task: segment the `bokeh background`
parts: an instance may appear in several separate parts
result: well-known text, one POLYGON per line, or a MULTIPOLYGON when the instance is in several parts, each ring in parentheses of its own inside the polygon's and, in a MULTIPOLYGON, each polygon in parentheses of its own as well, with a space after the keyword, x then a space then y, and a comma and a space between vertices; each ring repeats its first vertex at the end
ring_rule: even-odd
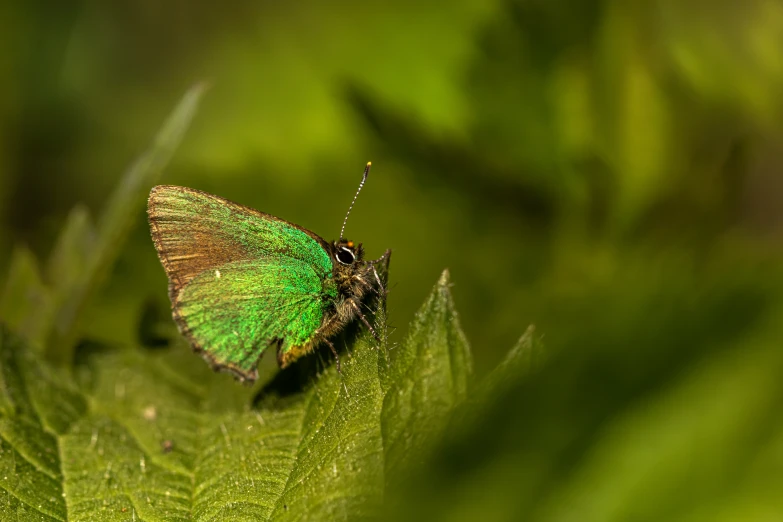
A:
MULTIPOLYGON (((777 445, 768 458, 780 465, 780 388, 767 373, 780 364, 783 228, 783 5, 778 0, 692 1, 549 0, 420 2, 202 2, 137 0, 112 2, 2 2, 0 19, 0 268, 7 266, 12 243, 24 243, 44 257, 70 208, 80 200, 97 212, 127 164, 146 147, 165 115, 189 86, 205 79, 212 87, 163 181, 206 190, 298 223, 329 239, 335 238, 366 161, 373 160, 373 172, 353 212, 345 235, 364 244, 371 258, 392 247, 390 316, 398 340, 443 268, 450 268, 461 320, 473 348, 477 375, 486 375, 532 322, 554 361, 526 391, 529 401, 509 401, 521 424, 507 427, 494 451, 557 457, 522 502, 538 503, 534 494, 581 461, 610 419, 648 406, 720 360, 728 368, 757 356, 766 362, 746 371, 726 389, 714 378, 715 394, 751 389, 774 400, 741 422, 766 433, 717 446, 705 459, 716 467, 702 477, 737 476, 732 464, 757 459, 763 442, 777 445)), ((104 292, 92 303, 86 335, 119 343, 134 339, 143 305, 150 297, 165 305, 165 279, 150 242, 143 212, 104 292)), ((690 396, 685 390, 660 408, 684 421, 667 424, 667 435, 688 429, 690 396)), ((715 413, 715 431, 733 426, 735 410, 715 413)), ((563 520, 574 514, 541 505, 538 512, 563 520)), ((712 481, 702 497, 716 497, 727 484, 712 481)), ((606 470, 598 465, 582 477, 587 485, 606 470)), ((760 477, 780 479, 780 466, 762 470, 760 477)), ((660 472, 664 483, 681 469, 660 472)), ((458 475, 447 466, 443 478, 458 475)), ((562 494, 587 495, 577 488, 562 494)))

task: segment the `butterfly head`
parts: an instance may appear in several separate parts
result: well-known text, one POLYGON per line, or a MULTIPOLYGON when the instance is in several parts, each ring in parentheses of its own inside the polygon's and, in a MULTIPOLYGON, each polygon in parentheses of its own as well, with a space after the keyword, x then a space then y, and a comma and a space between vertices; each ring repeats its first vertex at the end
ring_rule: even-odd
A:
POLYGON ((333 243, 333 254, 335 262, 339 265, 349 267, 362 262, 364 251, 361 243, 357 244, 350 240, 341 239, 333 243))

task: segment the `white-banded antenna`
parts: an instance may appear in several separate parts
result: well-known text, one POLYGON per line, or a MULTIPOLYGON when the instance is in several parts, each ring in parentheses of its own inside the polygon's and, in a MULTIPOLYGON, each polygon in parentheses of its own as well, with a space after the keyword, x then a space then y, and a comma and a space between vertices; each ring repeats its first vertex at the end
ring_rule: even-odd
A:
POLYGON ((358 196, 364 185, 368 176, 371 166, 371 162, 368 162, 364 170, 362 179, 346 214, 341 230, 340 235, 340 239, 344 239, 343 233, 349 216, 352 209, 358 196))

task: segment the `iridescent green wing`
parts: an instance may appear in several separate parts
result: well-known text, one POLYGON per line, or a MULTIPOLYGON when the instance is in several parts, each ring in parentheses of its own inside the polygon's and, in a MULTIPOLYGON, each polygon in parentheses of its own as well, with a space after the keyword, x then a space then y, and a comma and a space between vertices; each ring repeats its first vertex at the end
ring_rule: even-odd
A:
POLYGON ((328 299, 333 287, 331 276, 332 266, 325 242, 315 234, 278 218, 197 190, 171 186, 157 186, 150 192, 148 212, 153 241, 170 282, 169 293, 178 325, 197 351, 201 351, 215 366, 228 369, 246 379, 254 379, 257 359, 270 342, 281 341, 283 349, 313 333, 321 323, 313 318, 324 312, 314 295, 328 299), (255 322, 260 326, 245 330, 235 328, 236 321, 249 325, 255 322), (209 309, 199 309, 198 299, 211 303, 209 309), (296 308, 299 315, 291 313, 296 308))
POLYGON ((279 342, 282 354, 294 346, 301 346, 310 343, 314 333, 321 325, 324 314, 338 294, 332 278, 324 278, 307 263, 293 258, 278 256, 269 256, 260 260, 232 262, 212 271, 204 271, 189 282, 179 293, 174 304, 175 316, 184 334, 189 338, 196 349, 216 367, 229 370, 244 379, 255 380, 258 359, 271 342, 279 342))

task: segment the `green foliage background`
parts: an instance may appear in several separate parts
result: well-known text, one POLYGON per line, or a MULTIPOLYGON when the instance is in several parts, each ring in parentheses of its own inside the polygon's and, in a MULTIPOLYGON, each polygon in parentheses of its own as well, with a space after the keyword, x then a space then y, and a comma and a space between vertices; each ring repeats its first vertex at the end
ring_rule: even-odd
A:
MULTIPOLYGON (((129 2, 4 2, 0 7, 0 265, 4 274, 12 264, 12 244, 29 246, 28 258, 48 259, 69 214, 72 237, 84 237, 89 215, 100 216, 124 169, 144 151, 167 113, 193 83, 209 83, 197 114, 162 180, 207 190, 301 224, 328 238, 335 237, 366 160, 374 169, 346 231, 375 257, 390 247, 394 252, 388 305, 392 344, 404 345, 409 323, 444 267, 450 267, 454 298, 473 355, 476 378, 465 404, 431 452, 388 489, 390 519, 497 520, 778 520, 783 509, 778 499, 783 471, 780 412, 783 203, 783 6, 775 0, 700 2, 642 1, 388 2, 210 3, 141 1, 129 2), (526 370, 494 370, 530 323, 543 339, 545 356, 526 370)), ((72 340, 56 336, 55 348, 82 339, 121 351, 137 345, 144 310, 166 309, 165 284, 140 209, 123 228, 131 232, 110 273, 97 278, 72 340)), ((53 265, 49 281, 74 290, 64 298, 77 302, 87 283, 53 265)))

